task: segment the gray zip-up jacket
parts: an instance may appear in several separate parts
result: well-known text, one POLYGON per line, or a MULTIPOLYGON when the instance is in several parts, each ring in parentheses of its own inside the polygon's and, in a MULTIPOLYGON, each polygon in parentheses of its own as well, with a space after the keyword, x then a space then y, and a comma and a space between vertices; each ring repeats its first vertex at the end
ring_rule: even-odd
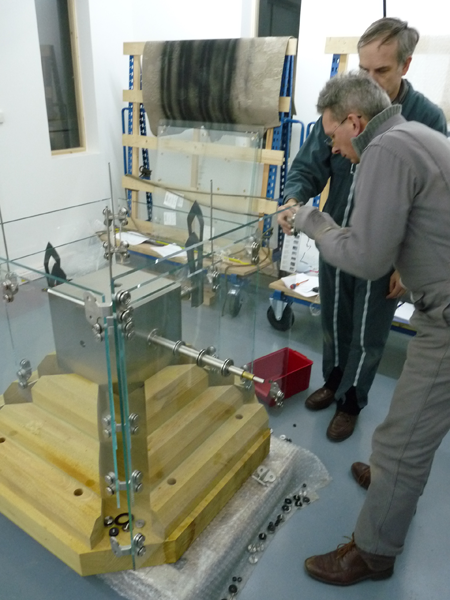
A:
POLYGON ((296 217, 296 227, 315 240, 324 259, 331 264, 360 278, 375 280, 387 273, 393 264, 399 270, 403 283, 417 298, 421 291, 433 286, 450 291, 450 143, 443 135, 419 123, 405 120, 400 114, 400 106, 390 106, 368 122, 365 131, 351 142, 360 158, 355 189, 355 204, 349 227, 341 228, 334 221, 331 216, 311 207, 300 207, 296 217))

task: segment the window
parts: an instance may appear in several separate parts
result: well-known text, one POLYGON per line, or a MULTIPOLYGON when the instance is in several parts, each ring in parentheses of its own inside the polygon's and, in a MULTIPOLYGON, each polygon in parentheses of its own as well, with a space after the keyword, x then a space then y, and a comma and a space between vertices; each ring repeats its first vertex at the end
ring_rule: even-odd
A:
POLYGON ((49 132, 52 154, 56 154, 84 150, 84 133, 78 61, 78 51, 75 21, 75 0, 35 0, 40 48, 49 132))
POLYGON ((259 15, 258 36, 262 37, 269 36, 290 36, 298 38, 299 31, 301 0, 260 0, 259 15))

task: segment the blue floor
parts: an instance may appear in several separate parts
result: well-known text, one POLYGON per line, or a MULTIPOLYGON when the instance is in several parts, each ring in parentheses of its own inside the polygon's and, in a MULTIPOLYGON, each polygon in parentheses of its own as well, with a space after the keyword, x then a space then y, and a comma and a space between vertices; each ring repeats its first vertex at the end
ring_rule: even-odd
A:
MULTIPOLYGON (((338 444, 328 441, 324 433, 333 414, 333 407, 315 414, 304 407, 305 391, 286 401, 283 410, 270 409, 270 418, 274 436, 287 435, 293 442, 315 453, 324 463, 334 480, 320 492, 320 500, 295 515, 280 529, 256 566, 250 579, 237 598, 241 600, 347 599, 441 600, 448 597, 450 578, 448 559, 450 552, 450 538, 448 534, 450 442, 446 438, 437 453, 428 485, 422 498, 408 536, 405 552, 398 558, 393 578, 380 582, 368 581, 349 588, 336 588, 310 579, 304 572, 303 562, 306 557, 331 550, 351 535, 365 492, 354 483, 349 471, 352 461, 369 459, 371 434, 387 412, 392 392, 404 361, 408 337, 392 331, 377 377, 371 391, 369 404, 361 414, 355 433, 350 439, 338 444)), ((0 514, 0 600, 119 600, 119 596, 97 577, 81 578, 0 514)), ((320 321, 310 315, 308 308, 297 305, 294 309, 296 320, 290 333, 278 332, 272 329, 262 314, 258 320, 257 347, 265 349, 264 354, 287 345, 302 352, 314 361, 309 392, 321 386, 321 342, 320 321)))

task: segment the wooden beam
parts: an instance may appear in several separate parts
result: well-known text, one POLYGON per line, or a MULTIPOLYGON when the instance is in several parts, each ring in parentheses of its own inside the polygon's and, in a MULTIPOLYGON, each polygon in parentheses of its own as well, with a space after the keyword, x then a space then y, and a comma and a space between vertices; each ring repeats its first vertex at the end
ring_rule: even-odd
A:
MULTIPOLYGON (((123 55, 143 55, 145 44, 145 42, 125 42, 123 46, 123 55)), ((288 42, 286 51, 286 55, 296 55, 297 51, 297 38, 291 38, 288 42)))
POLYGON ((145 46, 145 42, 125 42, 123 46, 123 54, 126 55, 143 55, 144 48, 145 46))
MULTIPOLYGON (((142 90, 136 89, 131 90, 123 90, 123 101, 127 103, 131 102, 138 103, 143 103, 143 95, 142 90)), ((279 97, 279 106, 278 108, 279 112, 288 112, 290 104, 291 98, 289 97, 279 97)))
MULTIPOLYGON (((225 210, 229 212, 241 214, 251 213, 256 215, 261 213, 268 215, 275 213, 277 210, 277 202, 260 197, 245 196, 245 194, 239 195, 233 195, 219 194, 215 192, 213 198, 214 204, 214 208, 218 210, 225 210)), ((163 189, 168 191, 179 192, 186 200, 195 201, 204 206, 210 206, 209 192, 203 192, 196 190, 191 190, 166 183, 163 188, 150 180, 137 179, 127 176, 122 176, 122 186, 126 189, 138 191, 155 191, 163 189)))
POLYGON ((357 54, 357 43, 360 37, 327 37, 325 44, 325 54, 357 54))
POLYGON ((256 149, 233 146, 229 146, 196 142, 177 141, 151 136, 131 135, 123 134, 122 138, 123 146, 131 147, 144 148, 151 150, 163 149, 167 151, 181 152, 184 154, 190 154, 207 155, 212 157, 244 161, 255 161, 263 164, 279 166, 283 165, 284 152, 280 150, 265 149, 254 151, 256 149))
MULTIPOLYGON (((449 55, 450 36, 446 35, 441 36, 421 36, 419 41, 415 50, 415 55, 420 54, 442 54, 449 55)), ((327 37, 325 45, 325 54, 357 54, 357 43, 360 37, 327 37)))

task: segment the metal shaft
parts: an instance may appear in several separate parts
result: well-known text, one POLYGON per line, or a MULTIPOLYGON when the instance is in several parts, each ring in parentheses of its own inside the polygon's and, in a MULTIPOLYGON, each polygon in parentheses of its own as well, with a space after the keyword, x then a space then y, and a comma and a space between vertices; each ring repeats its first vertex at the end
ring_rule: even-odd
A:
POLYGON ((208 354, 206 349, 199 350, 185 346, 184 342, 180 340, 175 342, 158 335, 156 329, 149 334, 147 340, 149 344, 155 344, 167 348, 175 355, 183 355, 188 357, 194 359, 198 366, 209 366, 219 370, 223 376, 232 374, 257 383, 264 383, 265 380, 256 376, 252 373, 241 368, 234 366, 232 359, 221 360, 208 354))

